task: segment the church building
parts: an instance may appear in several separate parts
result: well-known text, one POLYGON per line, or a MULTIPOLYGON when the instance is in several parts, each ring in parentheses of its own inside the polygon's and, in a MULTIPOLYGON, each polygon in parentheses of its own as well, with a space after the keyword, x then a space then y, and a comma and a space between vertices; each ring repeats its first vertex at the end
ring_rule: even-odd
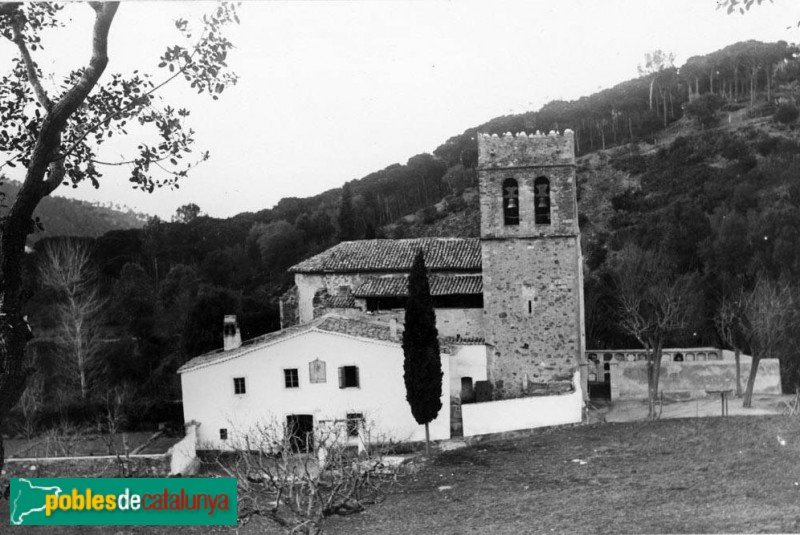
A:
POLYGON ((354 418, 369 414, 375 429, 399 439, 420 439, 420 427, 412 420, 403 384, 401 344, 408 275, 417 250, 424 253, 442 346, 443 408, 431 427, 434 440, 582 421, 586 383, 579 370, 584 346, 582 263, 577 208, 573 131, 561 134, 478 135, 481 238, 429 238, 343 242, 290 268, 296 283, 281 299, 281 331, 192 359, 180 369, 186 420, 200 421, 199 438, 220 449, 236 423, 225 424, 225 417, 237 416, 240 431, 268 414, 279 422, 302 422, 307 434, 322 422, 337 421, 349 426, 354 418))

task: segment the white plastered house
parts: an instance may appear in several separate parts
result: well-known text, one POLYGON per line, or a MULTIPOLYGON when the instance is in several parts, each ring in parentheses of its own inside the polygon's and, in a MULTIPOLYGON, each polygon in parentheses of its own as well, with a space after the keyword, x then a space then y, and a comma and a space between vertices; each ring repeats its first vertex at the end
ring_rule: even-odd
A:
MULTIPOLYGON (((226 348, 196 357, 180 368, 185 421, 198 421, 198 445, 200 449, 230 449, 237 439, 265 425, 288 425, 303 435, 331 422, 345 425, 351 441, 357 441, 361 421, 366 422, 371 440, 415 441, 424 439, 424 428, 414 420, 407 402, 403 374, 403 352, 396 325, 328 314, 311 322, 259 337, 241 344, 236 330, 226 330, 226 348)), ((444 342, 441 355, 444 378, 442 388, 442 407, 437 418, 430 425, 431 440, 450 439, 450 398, 452 390, 460 388, 460 373, 478 374, 475 380, 485 380, 485 349, 483 345, 451 345, 444 342)))

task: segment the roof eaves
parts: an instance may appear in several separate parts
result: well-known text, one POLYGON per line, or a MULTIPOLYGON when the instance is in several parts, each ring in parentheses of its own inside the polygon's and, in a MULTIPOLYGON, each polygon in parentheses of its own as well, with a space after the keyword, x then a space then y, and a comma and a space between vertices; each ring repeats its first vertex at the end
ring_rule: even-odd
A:
POLYGON ((303 329, 299 329, 295 332, 283 335, 277 335, 261 342, 254 342, 244 349, 242 346, 236 350, 228 352, 216 350, 212 353, 218 353, 220 357, 199 362, 195 365, 191 365, 192 361, 198 359, 211 355, 211 353, 207 353, 194 358, 183 365, 177 370, 178 375, 191 371, 235 359, 253 352, 260 349, 271 346, 277 343, 294 338, 313 330, 312 324, 305 324, 303 329))

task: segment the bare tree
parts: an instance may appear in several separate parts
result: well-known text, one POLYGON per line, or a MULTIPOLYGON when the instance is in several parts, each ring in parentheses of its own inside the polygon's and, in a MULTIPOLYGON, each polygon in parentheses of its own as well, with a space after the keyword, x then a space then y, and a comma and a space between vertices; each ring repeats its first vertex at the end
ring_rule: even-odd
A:
POLYGON ((618 326, 626 333, 637 339, 646 351, 647 358, 649 418, 657 418, 656 405, 663 347, 667 339, 680 333, 688 328, 696 313, 696 276, 692 274, 679 275, 674 272, 663 254, 628 245, 612 259, 612 277, 616 291, 618 326))
POLYGON ((745 315, 745 307, 746 295, 740 286, 734 289, 724 288, 722 292, 719 304, 713 319, 715 328, 722 343, 734 350, 736 373, 736 397, 742 397, 741 382, 741 356, 742 348, 746 342, 743 330, 743 322, 745 315))
MULTIPOLYGON (((378 448, 368 448, 357 455, 350 439, 353 430, 347 422, 333 421, 323 422, 299 442, 293 430, 275 421, 265 421, 241 433, 232 433, 228 443, 233 449, 232 454, 221 453, 216 461, 220 469, 237 479, 239 490, 239 520, 244 523, 254 515, 264 516, 293 533, 320 533, 325 518, 334 515, 345 515, 360 512, 368 505, 381 502, 396 480, 397 468, 386 466, 378 448)), ((371 424, 361 421, 358 425, 359 440, 370 441, 371 424)))
POLYGON ((36 433, 37 427, 37 417, 42 406, 43 386, 43 380, 37 373, 29 381, 30 384, 21 397, 17 405, 18 410, 21 418, 20 424, 20 428, 27 440, 31 440, 36 433))
POLYGON ((752 355, 752 360, 742 407, 751 407, 753 390, 759 364, 763 358, 777 358, 779 349, 786 340, 793 322, 793 299, 790 286, 785 282, 772 282, 762 277, 757 280, 754 289, 745 296, 743 320, 742 324, 744 333, 752 355))
POLYGON ((77 385, 82 400, 87 398, 91 380, 96 373, 98 357, 102 346, 101 335, 102 324, 100 314, 107 300, 99 294, 95 284, 95 276, 90 251, 86 246, 70 240, 49 243, 45 248, 39 270, 40 281, 43 287, 52 291, 58 302, 54 308, 55 316, 55 336, 60 355, 59 364, 64 377, 72 384, 77 385))

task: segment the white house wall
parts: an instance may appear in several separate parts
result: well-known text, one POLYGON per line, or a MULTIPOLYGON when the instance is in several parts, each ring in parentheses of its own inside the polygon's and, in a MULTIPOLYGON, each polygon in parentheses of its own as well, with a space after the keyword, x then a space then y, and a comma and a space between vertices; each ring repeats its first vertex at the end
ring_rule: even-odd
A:
MULTIPOLYGON (((316 331, 309 331, 226 361, 188 371, 181 375, 185 421, 195 420, 201 424, 198 428, 198 447, 202 449, 226 449, 230 445, 220 440, 219 429, 227 429, 230 437, 241 431, 269 422, 284 423, 290 414, 309 414, 314 416, 315 429, 320 421, 344 420, 347 413, 361 413, 373 425, 372 434, 395 440, 424 440, 424 427, 416 423, 408 406, 403 378, 403 353, 400 345, 316 331), (338 367, 358 365, 360 384, 358 388, 339 389, 338 367), (326 383, 311 384, 309 378, 309 362, 319 359, 326 362, 326 383), (283 371, 287 368, 298 368, 299 388, 285 388, 283 371), (246 377, 246 395, 234 395, 234 377, 246 377)), ((449 361, 446 355, 441 361, 444 373, 442 405, 439 415, 430 425, 431 438, 437 441, 450 437, 449 361)))

